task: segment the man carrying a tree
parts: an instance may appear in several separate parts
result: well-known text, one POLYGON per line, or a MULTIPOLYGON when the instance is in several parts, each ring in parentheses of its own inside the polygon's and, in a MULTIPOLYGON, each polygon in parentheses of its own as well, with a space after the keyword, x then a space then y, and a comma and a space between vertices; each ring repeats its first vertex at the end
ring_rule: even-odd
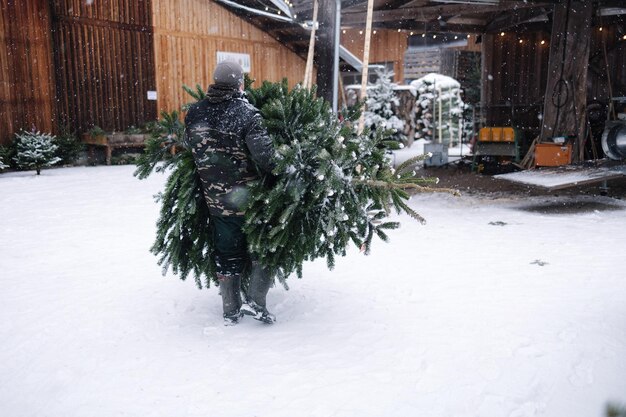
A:
POLYGON ((268 271, 250 258, 245 235, 243 231, 245 209, 248 199, 248 184, 259 179, 261 174, 270 173, 274 165, 272 161, 274 153, 272 141, 262 125, 262 119, 256 108, 243 97, 243 69, 239 64, 232 62, 222 62, 217 65, 213 75, 214 84, 209 87, 206 98, 192 105, 185 118, 186 140, 191 150, 202 182, 204 194, 211 217, 217 274, 223 305, 223 314, 226 326, 236 324, 244 313, 266 323, 274 323, 275 317, 266 310, 266 297, 273 280, 268 271), (250 279, 244 304, 241 297, 241 277, 251 264, 250 279))

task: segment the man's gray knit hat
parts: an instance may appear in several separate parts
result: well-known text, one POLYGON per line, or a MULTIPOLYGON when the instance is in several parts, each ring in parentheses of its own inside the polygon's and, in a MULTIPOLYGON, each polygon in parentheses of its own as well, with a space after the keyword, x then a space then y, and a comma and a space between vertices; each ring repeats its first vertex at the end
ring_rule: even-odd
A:
POLYGON ((215 84, 227 86, 237 87, 243 83, 243 70, 241 66, 237 63, 228 61, 224 61, 219 63, 216 67, 213 75, 213 79, 215 84))

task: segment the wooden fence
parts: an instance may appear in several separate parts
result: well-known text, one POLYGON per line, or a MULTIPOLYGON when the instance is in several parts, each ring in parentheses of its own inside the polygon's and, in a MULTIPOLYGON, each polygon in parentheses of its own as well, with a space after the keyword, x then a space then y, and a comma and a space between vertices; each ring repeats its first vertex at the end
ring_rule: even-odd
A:
POLYGON ((7 144, 12 140, 13 134, 21 129, 37 129, 41 131, 51 131, 56 123, 54 103, 55 89, 53 75, 49 68, 53 68, 51 47, 49 6, 47 0, 32 0, 28 1, 0 0, 0 144, 7 144))
POLYGON ((156 119, 156 102, 148 100, 147 92, 156 89, 150 0, 127 1, 123 0, 95 1, 90 5, 80 0, 55 0, 53 10, 53 25, 58 97, 57 103, 60 123, 78 131, 88 130, 96 125, 106 130, 122 131, 132 125, 137 126, 156 119))

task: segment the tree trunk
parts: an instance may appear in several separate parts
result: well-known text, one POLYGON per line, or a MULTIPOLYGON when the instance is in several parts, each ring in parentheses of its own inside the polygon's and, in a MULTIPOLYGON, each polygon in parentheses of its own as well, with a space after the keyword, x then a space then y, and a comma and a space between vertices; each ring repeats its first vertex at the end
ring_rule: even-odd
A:
POLYGON ((557 136, 571 136, 575 138, 573 144, 573 162, 579 162, 579 150, 585 138, 586 117, 587 77, 591 32, 592 8, 584 1, 568 0, 555 5, 551 42, 548 77, 544 102, 544 110, 541 137, 541 141, 557 136))

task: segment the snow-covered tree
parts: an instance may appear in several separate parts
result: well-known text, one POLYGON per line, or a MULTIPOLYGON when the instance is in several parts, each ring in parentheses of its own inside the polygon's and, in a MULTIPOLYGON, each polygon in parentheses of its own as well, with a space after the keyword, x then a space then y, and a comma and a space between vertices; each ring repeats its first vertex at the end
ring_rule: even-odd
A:
POLYGON ((458 143, 461 139, 464 121, 463 116, 464 104, 460 96, 461 90, 459 82, 450 77, 439 74, 431 73, 410 83, 412 93, 417 96, 416 115, 416 140, 421 138, 444 144, 458 143))
POLYGON ((396 109, 399 104, 399 100, 393 89, 397 85, 390 80, 394 73, 387 70, 377 70, 377 79, 374 84, 370 84, 367 93, 365 116, 365 124, 373 134, 377 129, 392 130, 390 139, 405 142, 407 138, 404 134, 404 121, 397 117, 394 112, 394 105, 396 109))
POLYGON ((15 140, 17 152, 14 159, 18 166, 22 168, 34 168, 39 176, 42 167, 49 166, 59 162, 61 159, 55 156, 58 146, 54 144, 54 136, 46 133, 42 133, 38 131, 33 131, 29 132, 23 131, 20 133, 16 133, 16 140, 15 140))
POLYGON ((0 170, 1 170, 5 169, 9 167, 6 163, 5 165, 3 158, 4 159, 2 154, 0 154, 0 170))

